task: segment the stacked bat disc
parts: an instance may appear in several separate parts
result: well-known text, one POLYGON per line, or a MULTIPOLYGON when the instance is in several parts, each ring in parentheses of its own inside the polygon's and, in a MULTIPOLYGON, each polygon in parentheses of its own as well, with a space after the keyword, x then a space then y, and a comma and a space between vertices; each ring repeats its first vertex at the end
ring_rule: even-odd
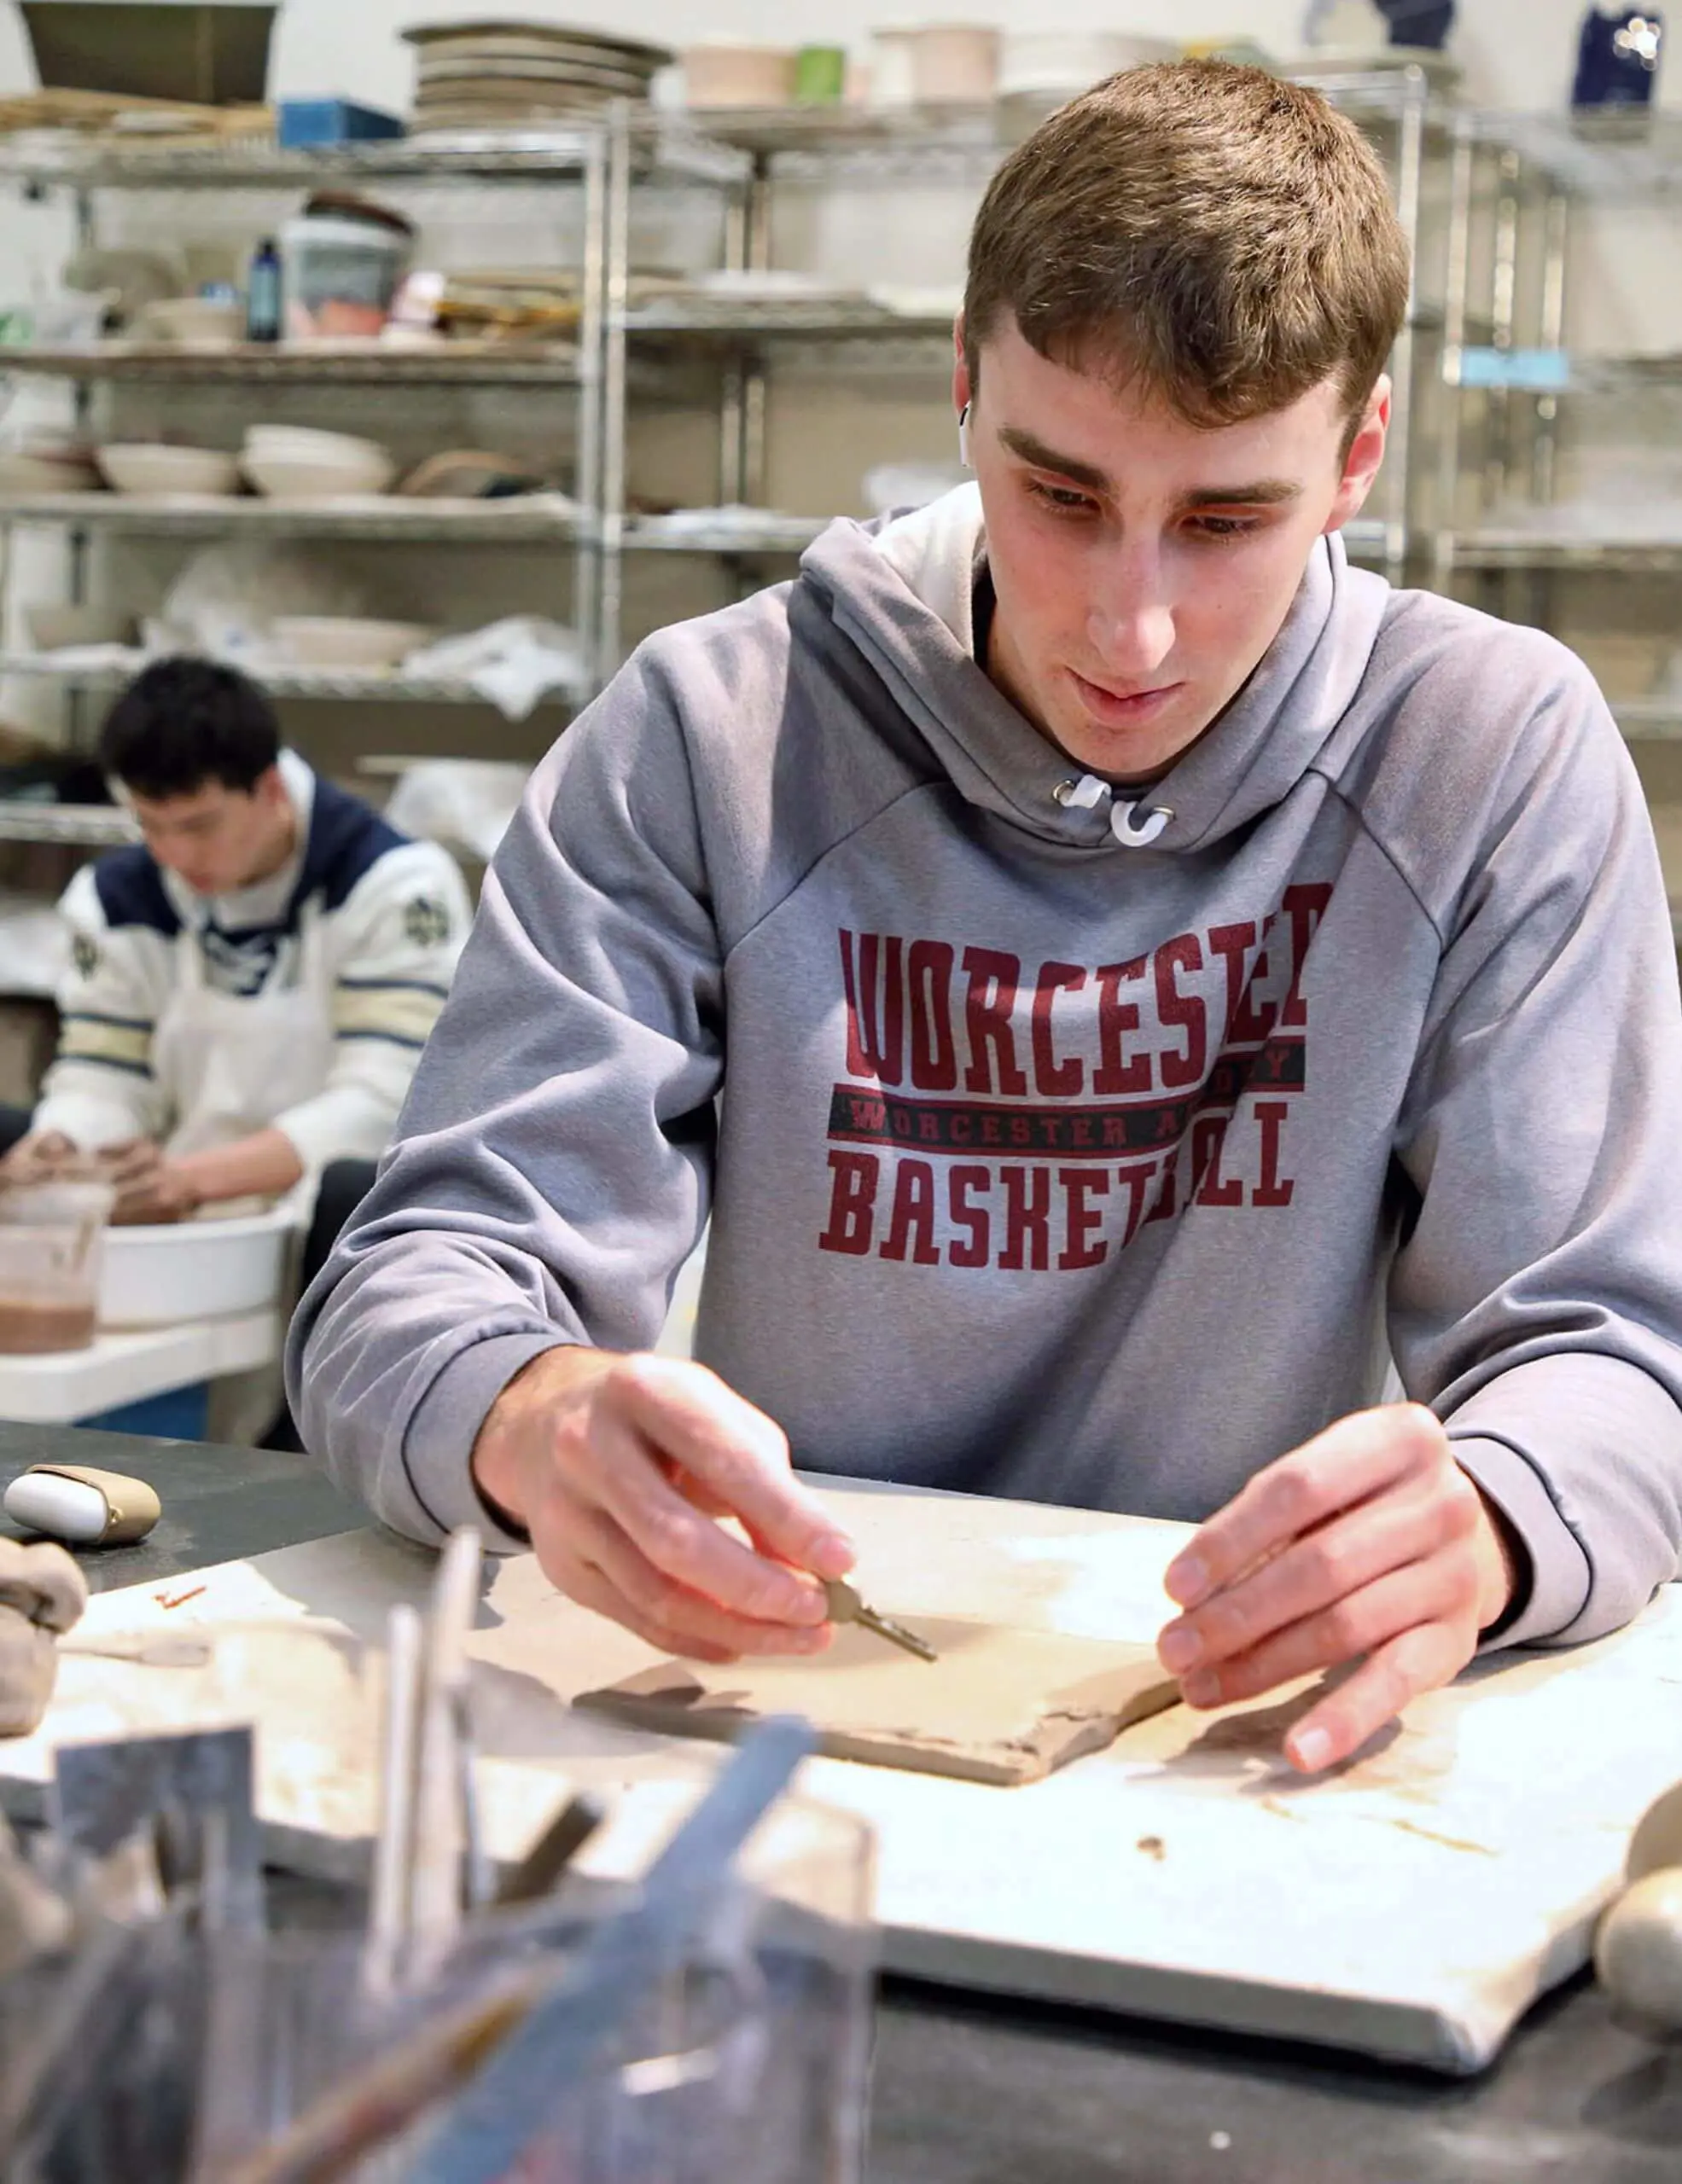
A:
POLYGON ((550 126, 569 126, 597 117, 613 99, 646 102, 654 74, 674 58, 667 50, 643 43, 544 23, 472 22, 419 26, 403 33, 417 49, 417 83, 412 128, 416 134, 467 131, 527 131, 550 126))

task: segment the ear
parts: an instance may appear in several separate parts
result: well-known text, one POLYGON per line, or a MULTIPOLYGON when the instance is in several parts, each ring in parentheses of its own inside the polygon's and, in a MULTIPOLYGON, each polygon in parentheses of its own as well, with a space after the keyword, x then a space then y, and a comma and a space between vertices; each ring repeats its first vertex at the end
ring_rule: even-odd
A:
POLYGON ((289 805, 290 801, 278 764, 274 764, 265 770, 253 785, 253 794, 259 802, 271 810, 289 805))
POLYGON ((970 371, 964 348, 964 318, 960 310, 954 322, 954 365, 952 384, 952 399, 955 411, 961 416, 971 403, 973 393, 970 371))
POLYGON ((1328 532, 1339 529, 1358 514, 1366 500, 1379 470, 1384 453, 1392 406, 1392 387, 1388 375, 1381 375, 1374 386, 1348 449, 1333 505, 1324 528, 1328 532))

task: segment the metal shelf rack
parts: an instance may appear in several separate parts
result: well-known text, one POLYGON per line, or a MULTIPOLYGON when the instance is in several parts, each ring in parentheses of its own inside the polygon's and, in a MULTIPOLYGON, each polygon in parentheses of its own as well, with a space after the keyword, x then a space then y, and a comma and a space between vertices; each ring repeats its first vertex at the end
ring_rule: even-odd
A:
POLYGON ((585 376, 585 362, 575 346, 522 351, 509 345, 462 341, 410 348, 385 343, 332 346, 241 345, 213 350, 113 340, 72 346, 0 347, 0 375, 29 375, 86 383, 176 382, 277 387, 290 386, 572 387, 585 376))
POLYGON ((405 499, 393 496, 299 502, 241 497, 158 497, 91 492, 60 495, 0 497, 0 525, 69 526, 84 531, 202 539, 227 536, 301 536, 398 543, 481 545, 591 541, 596 534, 589 512, 559 497, 537 494, 502 500, 405 499))
MULTIPOLYGON (((37 187, 67 186, 76 189, 306 189, 329 182, 483 182, 583 177, 600 162, 605 128, 594 125, 567 129, 445 132, 393 141, 306 149, 282 149, 271 140, 252 137, 189 146, 113 148, 99 142, 48 146, 0 141, 0 177, 37 187)), ((662 117, 644 115, 626 125, 634 178, 725 183, 741 173, 741 160, 713 136, 662 117)))
MULTIPOLYGON (((271 667, 251 669, 252 677, 275 699, 345 702, 373 701, 417 704, 484 704, 483 695, 466 679, 393 671, 271 667)), ((109 693, 121 689, 147 663, 148 655, 137 650, 96 664, 69 655, 43 653, 0 652, 0 673, 37 677, 86 690, 109 693)), ((581 682, 554 688, 540 704, 581 704, 590 693, 581 682)))
POLYGON ((119 847, 138 839, 137 830, 125 812, 117 806, 53 804, 21 799, 0 800, 0 841, 95 848, 119 847))
POLYGON ((1457 572, 1531 572, 1536 604, 1553 572, 1682 568, 1682 536, 1597 535, 1564 520, 1550 525, 1545 512, 1556 502, 1563 404, 1576 397, 1682 388, 1682 357, 1598 356, 1571 351, 1564 339, 1574 212, 1586 205, 1671 205, 1682 196, 1682 118, 1663 111, 1601 116, 1547 116, 1467 112, 1455 118, 1450 160, 1448 246, 1441 375, 1449 394, 1437 455, 1436 507, 1431 545, 1435 583, 1448 590, 1457 572), (1469 456, 1463 398, 1475 392, 1486 399, 1486 444, 1476 463, 1478 511, 1467 520, 1469 456), (1537 516, 1519 526, 1491 520, 1491 512, 1510 502, 1520 486, 1537 516), (1487 221, 1484 288, 1474 293, 1476 230, 1487 221))
MULTIPOLYGON (((221 500, 149 499, 99 493, 0 498, 0 531, 54 526, 69 537, 72 597, 84 597, 90 549, 99 539, 124 535, 185 541, 281 537, 482 549, 529 546, 569 552, 571 573, 560 601, 591 654, 589 671, 573 700, 586 699, 597 679, 592 647, 601 619, 605 319, 610 277, 623 292, 623 266, 610 266, 610 250, 626 247, 626 219, 608 235, 609 186, 623 193, 644 178, 726 187, 746 174, 742 154, 678 125, 631 125, 626 109, 614 109, 599 124, 567 129, 450 136, 309 152, 284 151, 260 139, 168 148, 0 142, 0 178, 32 193, 69 193, 82 241, 96 238, 102 192, 259 190, 388 182, 448 190, 538 182, 583 192, 579 324, 572 339, 544 346, 477 340, 422 346, 282 345, 214 351, 127 342, 0 351, 0 374, 58 378, 75 387, 79 417, 89 419, 95 389, 141 384, 258 392, 284 387, 506 388, 512 393, 569 392, 576 398, 577 444, 569 493, 468 502, 376 497, 306 505, 242 497, 221 500)), ((276 695, 343 701, 467 701, 474 694, 461 683, 298 671, 267 678, 276 695)), ((25 653, 0 661, 0 671, 55 676, 70 690, 102 688, 113 680, 25 653)))

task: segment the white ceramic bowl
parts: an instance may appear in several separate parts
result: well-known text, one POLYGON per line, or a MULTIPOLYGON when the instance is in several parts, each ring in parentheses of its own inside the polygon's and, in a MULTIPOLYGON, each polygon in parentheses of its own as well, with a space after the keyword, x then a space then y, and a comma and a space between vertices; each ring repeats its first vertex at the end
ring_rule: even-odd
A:
POLYGON ((242 1218, 187 1222, 172 1226, 111 1227, 105 1234, 99 1320, 106 1327, 156 1326, 258 1310, 278 1300, 294 1217, 290 1212, 273 1211, 242 1218))
POLYGON ((279 424, 255 424, 247 430, 244 444, 247 453, 265 458, 271 456, 306 458, 325 464, 340 464, 358 469, 390 459, 385 446, 365 439, 319 429, 279 424))
POLYGON ((242 459, 245 476, 259 492, 271 499, 303 501, 384 494, 395 479, 397 466, 388 456, 370 456, 359 465, 294 454, 248 454, 242 459))
POLYGON ((233 456, 217 450, 148 444, 115 444, 97 450, 98 466, 113 488, 119 493, 148 496, 179 495, 230 497, 240 491, 239 465, 233 456))
POLYGON ((281 617, 271 624, 276 642, 297 665, 325 669, 388 670, 434 638, 436 633, 431 627, 407 623, 348 617, 281 617))

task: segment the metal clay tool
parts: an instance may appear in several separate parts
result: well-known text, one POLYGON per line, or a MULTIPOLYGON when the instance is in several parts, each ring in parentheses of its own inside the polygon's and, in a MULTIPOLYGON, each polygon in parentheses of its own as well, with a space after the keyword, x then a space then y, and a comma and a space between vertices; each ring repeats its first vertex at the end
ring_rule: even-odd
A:
POLYGON ((865 1604, 855 1589, 843 1580, 831 1580, 825 1584, 829 1618, 838 1623, 855 1623, 909 1653, 932 1664, 939 1658, 934 1649, 908 1627, 881 1614, 865 1604))

